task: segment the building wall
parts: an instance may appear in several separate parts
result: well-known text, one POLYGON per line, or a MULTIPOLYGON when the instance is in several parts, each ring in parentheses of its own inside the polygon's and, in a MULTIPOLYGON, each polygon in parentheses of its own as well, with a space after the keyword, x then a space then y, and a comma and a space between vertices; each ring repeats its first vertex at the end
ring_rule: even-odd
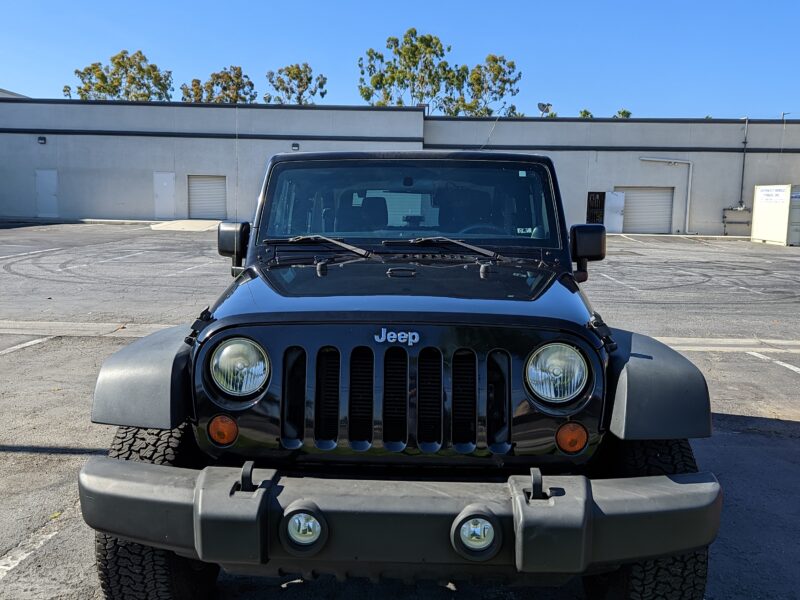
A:
POLYGON ((444 118, 428 118, 425 127, 425 146, 429 148, 482 148, 492 150, 510 150, 546 154, 554 160, 568 219, 571 223, 584 222, 586 217, 586 200, 589 191, 613 191, 616 186, 674 187, 673 214, 673 233, 684 233, 688 184, 688 164, 645 161, 641 158, 675 159, 692 162, 692 183, 689 231, 706 234, 723 233, 722 210, 737 205, 741 195, 747 207, 752 207, 753 187, 764 183, 800 182, 800 122, 749 122, 747 127, 748 153, 745 162, 744 188, 741 183, 745 121, 699 120, 694 121, 545 119, 508 120, 470 120, 466 122, 444 118))
POLYGON ((421 110, 326 109, 307 109, 272 107, 245 108, 160 104, 90 104, 58 101, 0 103, 0 217, 37 217, 36 170, 55 169, 58 173, 58 215, 62 218, 155 219, 153 172, 175 172, 174 218, 188 217, 188 175, 224 175, 227 179, 228 218, 252 218, 267 159, 278 152, 290 152, 294 143, 305 151, 343 150, 420 149, 423 143, 421 110), (46 144, 37 143, 40 137, 46 138, 46 144))
MULTIPOLYGON (((691 161, 693 165, 689 232, 722 234, 722 210, 740 202, 745 121, 705 120, 457 119, 424 116, 423 110, 358 107, 202 106, 177 103, 90 103, 60 100, 0 100, 0 218, 21 218, 43 216, 42 206, 37 206, 36 171, 48 169, 57 170, 57 216, 63 218, 155 219, 153 172, 175 173, 174 218, 188 217, 188 175, 226 175, 228 219, 251 218, 267 160, 275 153, 291 151, 294 143, 303 151, 340 150, 464 149, 509 150, 550 155, 555 162, 569 223, 584 222, 588 191, 611 191, 620 186, 674 187, 672 230, 683 234, 688 187, 688 168, 686 164, 642 161, 645 157, 691 161)), ((750 207, 755 184, 800 183, 800 121, 748 121, 743 200, 750 207)))

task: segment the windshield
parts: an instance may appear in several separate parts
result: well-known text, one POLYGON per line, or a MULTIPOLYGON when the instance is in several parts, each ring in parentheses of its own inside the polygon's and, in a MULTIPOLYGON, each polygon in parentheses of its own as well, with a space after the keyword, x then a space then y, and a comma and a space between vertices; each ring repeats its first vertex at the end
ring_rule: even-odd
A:
POLYGON ((278 163, 271 174, 267 198, 260 225, 261 241, 312 235, 320 235, 369 244, 389 240, 400 240, 434 236, 476 240, 502 246, 559 247, 559 236, 549 172, 543 165, 495 161, 455 160, 367 160, 361 159, 278 163))

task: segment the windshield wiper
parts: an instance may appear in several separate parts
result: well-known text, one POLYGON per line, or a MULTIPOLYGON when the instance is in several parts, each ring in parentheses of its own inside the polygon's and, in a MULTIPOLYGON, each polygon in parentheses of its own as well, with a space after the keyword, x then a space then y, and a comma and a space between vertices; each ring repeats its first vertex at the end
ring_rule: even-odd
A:
POLYGON ((264 244, 328 244, 337 246, 365 258, 371 256, 372 252, 368 250, 349 244, 338 239, 328 237, 320 235, 302 235, 289 238, 269 239, 264 240, 264 244))
POLYGON ((435 236, 433 237, 421 237, 407 240, 401 239, 391 239, 382 241, 382 245, 399 245, 404 244, 437 246, 450 245, 455 245, 468 250, 476 254, 489 257, 494 260, 505 261, 509 259, 492 250, 478 246, 470 244, 464 241, 442 236, 435 236))

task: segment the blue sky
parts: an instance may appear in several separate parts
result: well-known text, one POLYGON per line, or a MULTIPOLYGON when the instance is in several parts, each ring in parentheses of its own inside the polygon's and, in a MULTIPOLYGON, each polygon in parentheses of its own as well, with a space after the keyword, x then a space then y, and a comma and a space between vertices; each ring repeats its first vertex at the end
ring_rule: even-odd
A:
POLYGON ((515 60, 524 77, 514 103, 528 115, 535 115, 537 101, 549 101, 560 116, 574 116, 584 107, 598 116, 609 116, 624 106, 636 117, 660 117, 779 118, 783 111, 792 113, 789 118, 800 118, 800 43, 797 37, 800 1, 776 1, 568 2, 463 2, 400 0, 374 2, 297 0, 293 2, 155 2, 49 2, 0 0, 0 87, 35 97, 61 97, 63 84, 75 84, 74 69, 111 56, 121 49, 142 49, 151 61, 174 73, 174 100, 180 100, 179 84, 232 64, 241 64, 262 95, 266 88, 265 72, 292 62, 306 61, 329 78, 326 104, 363 104, 357 92, 357 59, 368 47, 383 48, 387 35, 401 35, 409 27, 435 34, 452 47, 451 62, 475 64, 493 52, 515 60))

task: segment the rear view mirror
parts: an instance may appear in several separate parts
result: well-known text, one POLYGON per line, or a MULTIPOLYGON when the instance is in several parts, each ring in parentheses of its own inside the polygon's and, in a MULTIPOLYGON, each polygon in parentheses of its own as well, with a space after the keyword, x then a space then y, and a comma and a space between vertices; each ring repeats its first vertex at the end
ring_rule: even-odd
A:
POLYGON ((572 260, 578 264, 574 272, 576 282, 585 282, 588 278, 587 261, 597 261, 605 259, 606 249, 606 231, 604 226, 599 224, 582 224, 572 226, 570 233, 570 251, 572 260))
POLYGON ((250 224, 247 222, 237 223, 223 222, 218 225, 218 253, 223 256, 229 256, 232 260, 231 274, 235 276, 239 274, 242 270, 242 265, 247 253, 247 249, 250 233, 250 224))

